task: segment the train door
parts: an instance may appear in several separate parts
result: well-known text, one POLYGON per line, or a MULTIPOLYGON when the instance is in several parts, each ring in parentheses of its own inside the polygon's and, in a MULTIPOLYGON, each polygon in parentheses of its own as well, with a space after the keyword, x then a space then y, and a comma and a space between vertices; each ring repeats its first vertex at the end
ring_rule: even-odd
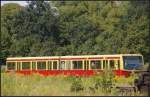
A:
POLYGON ((36 70, 36 62, 32 62, 32 70, 36 70))
POLYGON ((115 68, 116 70, 120 70, 120 60, 114 60, 115 68))
POLYGON ((17 71, 21 70, 21 62, 17 62, 17 66, 16 64, 17 68, 17 71))
POLYGON ((72 65, 71 62, 72 64, 71 60, 66 60, 66 65, 65 63, 66 67, 66 70, 71 70, 72 66, 70 65, 72 65))
POLYGON ((116 61, 112 59, 110 60, 109 61, 109 65, 110 69, 114 70, 115 68, 116 70, 115 62, 116 61))
POLYGON ((84 70, 89 70, 89 61, 88 60, 84 60, 84 70))
POLYGON ((53 70, 53 62, 49 60, 47 63, 48 66, 48 70, 53 70))
POLYGON ((109 68, 108 64, 108 60, 103 60, 103 69, 108 69, 109 68))
POLYGON ((65 61, 60 61, 59 66, 60 71, 61 70, 65 70, 65 61))
POLYGON ((52 61, 53 63, 52 62, 53 68, 52 66, 53 70, 58 70, 59 66, 58 68, 59 64, 58 66, 58 61, 52 61))

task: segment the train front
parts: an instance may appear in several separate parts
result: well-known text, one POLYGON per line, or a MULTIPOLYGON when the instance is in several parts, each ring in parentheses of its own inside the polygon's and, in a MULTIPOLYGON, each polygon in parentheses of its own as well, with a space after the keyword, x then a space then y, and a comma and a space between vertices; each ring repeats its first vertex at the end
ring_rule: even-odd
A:
POLYGON ((124 67, 123 65, 125 71, 127 71, 130 76, 132 73, 138 74, 144 72, 148 71, 146 70, 144 70, 144 63, 143 56, 141 55, 135 55, 129 56, 131 55, 127 55, 123 56, 123 63, 124 67))

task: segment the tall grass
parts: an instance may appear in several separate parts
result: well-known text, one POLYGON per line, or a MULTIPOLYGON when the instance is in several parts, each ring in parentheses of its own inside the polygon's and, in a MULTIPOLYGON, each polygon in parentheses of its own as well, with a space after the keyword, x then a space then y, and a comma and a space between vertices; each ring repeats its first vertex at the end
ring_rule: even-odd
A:
POLYGON ((5 72, 6 66, 7 65, 0 65, 1 67, 1 71, 2 73, 5 72))
MULTIPOLYGON (((24 76, 19 74, 11 73, 1 73, 1 95, 4 96, 119 96, 123 95, 114 88, 111 88, 110 85, 114 85, 116 83, 131 83, 132 81, 132 77, 127 78, 121 77, 118 79, 114 79, 114 75, 109 74, 109 72, 105 72, 103 76, 97 75, 98 76, 86 77, 67 77, 62 75, 56 76, 47 76, 47 77, 37 74, 30 75, 28 76, 24 76), (95 89, 95 86, 98 85, 98 88, 95 89), (109 87, 108 85, 107 83, 109 83, 109 87)), ((125 94, 130 96, 130 95, 134 96, 136 95, 140 96, 145 95, 147 94, 134 93, 130 94, 131 93, 125 94)))

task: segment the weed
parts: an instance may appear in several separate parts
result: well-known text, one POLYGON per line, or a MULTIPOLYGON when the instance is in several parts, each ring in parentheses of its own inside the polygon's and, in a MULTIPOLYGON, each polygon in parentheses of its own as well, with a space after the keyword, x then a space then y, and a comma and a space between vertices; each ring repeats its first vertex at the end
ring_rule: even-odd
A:
POLYGON ((136 96, 147 95, 142 93, 134 92, 121 94, 117 89, 113 87, 114 84, 118 84, 121 85, 121 84, 125 85, 125 83, 130 83, 133 81, 133 77, 132 76, 127 78, 123 77, 120 77, 120 78, 116 80, 114 79, 114 75, 109 71, 106 70, 102 75, 97 75, 90 77, 83 77, 67 76, 67 77, 62 75, 56 76, 49 76, 45 77, 38 74, 28 75, 30 76, 19 75, 13 72, 11 73, 1 73, 1 95, 4 96, 75 96, 73 95, 82 96, 114 96, 121 95, 119 96, 126 95, 132 95, 136 96))

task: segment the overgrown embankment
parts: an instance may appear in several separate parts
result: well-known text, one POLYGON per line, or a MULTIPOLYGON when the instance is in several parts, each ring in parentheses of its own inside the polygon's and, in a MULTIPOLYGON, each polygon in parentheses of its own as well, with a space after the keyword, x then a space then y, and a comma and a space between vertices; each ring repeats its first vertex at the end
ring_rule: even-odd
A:
POLYGON ((94 95, 107 96, 130 95, 134 96, 139 95, 148 95, 146 94, 141 94, 137 92, 136 93, 132 92, 124 94, 120 93, 116 88, 111 88, 118 84, 122 85, 121 84, 125 85, 125 83, 128 84, 133 84, 134 76, 126 78, 122 77, 118 78, 113 75, 109 74, 109 72, 106 72, 105 74, 101 76, 83 77, 67 77, 62 75, 56 76, 47 76, 47 77, 36 74, 28 76, 25 76, 13 73, 1 73, 1 94, 2 96, 19 95, 24 95, 31 96, 35 95, 50 96, 55 96, 53 95, 59 96, 68 95, 66 96, 83 95, 89 95, 93 96, 94 95))

